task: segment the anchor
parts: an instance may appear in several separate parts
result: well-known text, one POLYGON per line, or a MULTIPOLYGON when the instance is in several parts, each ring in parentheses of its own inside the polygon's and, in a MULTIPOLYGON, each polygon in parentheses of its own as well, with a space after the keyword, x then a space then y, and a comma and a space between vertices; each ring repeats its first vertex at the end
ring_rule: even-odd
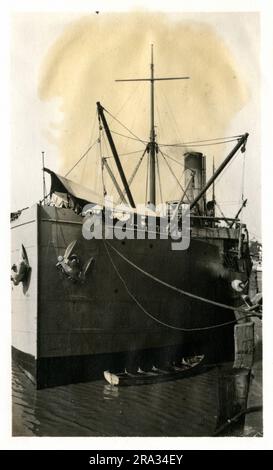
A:
POLYGON ((65 276, 70 280, 75 283, 76 282, 84 283, 88 272, 95 261, 94 257, 90 257, 84 264, 76 253, 73 253, 74 248, 78 240, 73 240, 68 246, 65 251, 64 256, 58 256, 58 261, 56 265, 57 269, 65 276))
POLYGON ((19 259, 17 264, 15 263, 14 262, 11 268, 11 280, 15 286, 16 286, 27 281, 30 270, 31 269, 28 260, 27 254, 23 244, 21 246, 21 250, 19 259))

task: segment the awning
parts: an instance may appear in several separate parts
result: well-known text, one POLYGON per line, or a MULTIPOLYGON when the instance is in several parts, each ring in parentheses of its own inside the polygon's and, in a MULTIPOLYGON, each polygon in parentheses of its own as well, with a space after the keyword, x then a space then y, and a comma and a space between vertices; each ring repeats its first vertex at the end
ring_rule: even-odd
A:
POLYGON ((46 168, 43 170, 51 175, 51 185, 50 194, 57 193, 66 193, 70 195, 78 201, 82 205, 90 203, 98 204, 104 206, 104 197, 94 191, 71 180, 59 175, 52 171, 46 168))

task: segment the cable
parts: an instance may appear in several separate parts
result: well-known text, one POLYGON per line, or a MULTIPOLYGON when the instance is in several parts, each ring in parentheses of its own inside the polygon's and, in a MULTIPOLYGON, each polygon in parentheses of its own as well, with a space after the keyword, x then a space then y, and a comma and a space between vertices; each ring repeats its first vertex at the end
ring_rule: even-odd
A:
MULTIPOLYGON (((135 93, 138 89, 140 86, 139 82, 128 96, 127 98, 122 105, 116 114, 117 117, 121 112, 122 110, 125 106, 130 100, 135 93)), ((110 121, 109 126, 111 123, 110 121)))
POLYGON ((262 405, 258 406, 252 406, 238 413, 233 417, 227 421, 227 422, 222 425, 215 431, 213 435, 216 436, 217 436, 222 433, 225 429, 229 427, 237 421, 243 416, 247 414, 249 414, 253 412, 261 412, 263 409, 262 405))
POLYGON ((144 151, 142 150, 144 149, 139 149, 141 150, 138 150, 126 153, 119 153, 119 156, 126 156, 139 153, 144 151))
POLYGON ((129 289, 124 279, 119 272, 110 254, 106 244, 105 240, 103 240, 104 245, 109 258, 112 265, 116 273, 123 284, 125 289, 129 295, 143 312, 149 317, 156 322, 168 328, 181 331, 187 332, 202 331, 209 330, 237 323, 237 320, 233 320, 219 324, 205 327, 193 328, 183 328, 174 326, 162 321, 155 317, 147 311, 132 293, 129 289))
MULTIPOLYGON (((130 187, 139 169, 145 155, 147 148, 145 148, 145 149, 135 168, 134 169, 132 174, 128 181, 128 186, 130 187)), ((120 204, 121 200, 119 197, 118 204, 120 204)), ((123 192, 123 195, 125 195, 125 189, 123 192)))
POLYGON ((147 141, 141 140, 137 138, 128 136, 118 132, 111 129, 110 130, 112 134, 115 134, 125 138, 136 141, 140 142, 139 141, 145 144, 145 146, 149 144, 149 142, 147 141))
POLYGON ((134 138, 143 143, 148 144, 146 143, 149 143, 144 141, 135 134, 127 127, 120 121, 107 110, 108 109, 103 108, 105 111, 106 112, 116 121, 125 129, 131 134, 134 138))
POLYGON ((74 165, 65 175, 66 178, 72 171, 88 153, 98 141, 98 139, 96 139, 88 148, 80 158, 74 165))
POLYGON ((101 173, 102 183, 103 195, 104 197, 107 193, 106 186, 105 187, 104 170, 104 166, 102 156, 102 142, 101 144, 102 136, 102 129, 100 125, 99 128, 99 140, 98 138, 99 146, 100 157, 101 165, 101 173))
MULTIPOLYGON (((220 138, 216 138, 206 139, 202 140, 202 139, 194 141, 190 141, 174 144, 160 144, 158 145, 165 146, 186 146, 192 144, 196 144, 210 142, 219 141, 234 141, 242 137, 244 135, 239 135, 237 136, 229 136, 220 138)), ((222 142, 218 142, 220 143, 222 142)))
MULTIPOLYGON (((178 179, 173 171, 171 167, 165 158, 165 157, 162 151, 159 148, 159 151, 161 154, 164 160, 167 165, 169 170, 173 176, 176 180, 179 186, 183 193, 185 193, 185 191, 178 179)), ((190 201, 188 196, 186 195, 188 194, 185 194, 188 200, 189 201, 190 201)))
POLYGON ((160 149, 160 153, 171 160, 178 164, 184 168, 184 164, 180 162, 173 157, 170 156, 164 152, 160 149))
POLYGON ((137 270, 146 276, 152 279, 160 284, 188 297, 213 305, 230 310, 234 311, 235 310, 241 313, 247 314, 245 313, 248 311, 240 307, 236 307, 225 304, 193 294, 176 287, 154 276, 141 268, 131 261, 120 252, 108 242, 104 241, 107 245, 111 247, 111 249, 117 253, 121 258, 137 270))
POLYGON ((216 200, 215 198, 215 203, 220 212, 220 213, 224 219, 227 219, 222 210, 220 206, 219 205, 219 204, 216 200))
MULTIPOLYGON (((132 293, 129 289, 124 279, 120 273, 113 260, 106 245, 105 239, 103 241, 104 245, 109 258, 111 263, 119 278, 123 284, 128 294, 145 314, 152 319, 163 326, 173 329, 186 332, 202 331, 209 330, 217 328, 226 326, 237 323, 237 320, 233 320, 219 324, 205 327, 193 328, 183 328, 174 326, 162 321, 155 317, 147 311, 132 293)), ((259 316, 258 315, 249 314, 244 316, 246 318, 255 316, 259 316)), ((114 248, 111 246, 110 244, 111 248, 114 248)))

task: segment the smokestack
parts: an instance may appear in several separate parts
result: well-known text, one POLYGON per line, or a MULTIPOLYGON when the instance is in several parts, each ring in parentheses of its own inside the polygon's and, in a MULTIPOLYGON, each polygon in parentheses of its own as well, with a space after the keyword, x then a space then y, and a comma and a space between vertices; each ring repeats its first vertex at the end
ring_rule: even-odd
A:
MULTIPOLYGON (((189 188, 187 192, 190 201, 193 201, 197 196, 206 183, 206 157, 202 153, 198 152, 191 151, 184 154, 185 182, 185 186, 186 188, 191 178, 192 178, 189 188), (192 176, 194 172, 193 179, 192 176)), ((204 196, 199 206, 202 212, 205 212, 206 204, 205 196, 204 196)))

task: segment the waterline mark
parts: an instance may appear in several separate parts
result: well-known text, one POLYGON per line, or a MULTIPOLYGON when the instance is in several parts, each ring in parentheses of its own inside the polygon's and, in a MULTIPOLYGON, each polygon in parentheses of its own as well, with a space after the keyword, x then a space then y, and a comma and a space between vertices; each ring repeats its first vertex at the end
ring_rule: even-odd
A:
POLYGON ((129 239, 148 239, 152 240, 157 239, 167 239, 171 238, 172 242, 171 246, 173 250, 187 250, 190 244, 190 212, 188 204, 171 204, 166 203, 155 206, 150 205, 140 204, 134 209, 124 204, 115 206, 111 197, 106 196, 104 206, 89 204, 85 205, 82 212, 84 216, 84 221, 82 227, 82 235, 86 240, 97 239, 116 239, 120 240, 129 239))

